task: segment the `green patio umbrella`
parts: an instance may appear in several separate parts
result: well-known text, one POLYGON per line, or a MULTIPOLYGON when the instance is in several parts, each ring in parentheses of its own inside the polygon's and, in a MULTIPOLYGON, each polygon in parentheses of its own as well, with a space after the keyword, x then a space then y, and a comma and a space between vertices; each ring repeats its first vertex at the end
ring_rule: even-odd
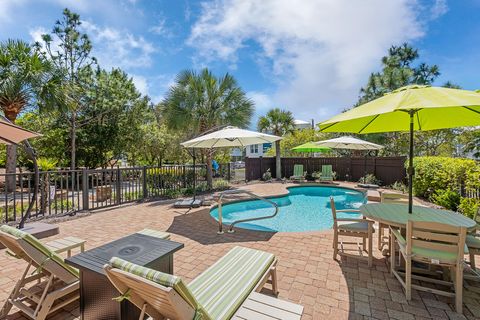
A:
POLYGON ((413 136, 415 130, 423 131, 459 127, 480 125, 480 93, 464 90, 439 87, 413 85, 400 88, 377 99, 345 112, 319 124, 320 131, 329 132, 372 133, 400 131, 410 131, 409 167, 408 171, 409 177, 409 213, 412 213, 413 169, 413 136))
POLYGON ((322 152, 326 152, 331 151, 331 148, 317 145, 316 143, 312 142, 308 142, 301 145, 295 147, 290 150, 301 153, 302 152, 309 153, 322 152))

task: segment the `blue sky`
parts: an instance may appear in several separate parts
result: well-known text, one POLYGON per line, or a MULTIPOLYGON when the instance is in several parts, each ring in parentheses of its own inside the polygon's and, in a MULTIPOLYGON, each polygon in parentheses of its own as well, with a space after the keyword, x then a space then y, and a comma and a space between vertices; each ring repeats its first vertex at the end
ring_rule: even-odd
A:
POLYGON ((32 42, 43 33, 50 31, 55 21, 61 18, 62 8, 67 7, 81 15, 84 29, 93 41, 95 55, 103 68, 120 67, 130 74, 141 92, 149 95, 155 103, 160 101, 180 70, 209 67, 217 74, 228 72, 234 75, 255 104, 257 117, 273 106, 291 110, 297 119, 321 121, 329 118, 355 102, 360 88, 367 80, 369 73, 379 68, 381 58, 392 44, 411 43, 420 50, 421 62, 440 65, 441 75, 436 83, 440 85, 449 80, 467 89, 480 89, 480 0, 301 0, 223 0, 209 1, 175 0, 0 0, 0 41, 9 38, 20 38, 32 42))

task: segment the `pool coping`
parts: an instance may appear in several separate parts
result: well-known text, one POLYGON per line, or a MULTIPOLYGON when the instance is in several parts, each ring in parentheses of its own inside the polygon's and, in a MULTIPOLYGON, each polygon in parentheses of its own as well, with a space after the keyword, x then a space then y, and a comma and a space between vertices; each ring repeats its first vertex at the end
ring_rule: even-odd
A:
MULTIPOLYGON (((268 199, 284 197, 288 196, 290 194, 289 189, 303 187, 331 187, 351 190, 364 193, 365 197, 367 197, 367 190, 363 188, 355 187, 349 187, 334 183, 299 183, 298 185, 294 185, 286 186, 285 188, 287 192, 278 194, 265 196, 260 196, 263 198, 268 199)), ((317 230, 299 231, 269 231, 259 230, 253 229, 243 228, 239 226, 234 227, 244 230, 257 232, 274 233, 298 234, 319 233, 323 233, 331 231, 332 229, 317 230)), ((223 203, 223 205, 228 204, 232 204, 240 202, 255 201, 259 200, 250 198, 248 199, 240 199, 228 201, 223 203)), ((213 204, 209 209, 208 214, 211 219, 218 225, 218 220, 211 215, 211 211, 218 208, 218 204, 213 204)), ((229 226, 228 225, 221 223, 225 226, 229 226)))

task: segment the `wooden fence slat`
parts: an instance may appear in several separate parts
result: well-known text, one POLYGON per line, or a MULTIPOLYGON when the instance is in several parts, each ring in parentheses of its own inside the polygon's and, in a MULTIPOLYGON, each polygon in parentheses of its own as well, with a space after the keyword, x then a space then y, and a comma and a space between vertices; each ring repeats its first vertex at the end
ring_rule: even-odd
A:
MULTIPOLYGON (((337 175, 337 179, 342 180, 357 181, 367 173, 375 175, 382 183, 382 185, 390 185, 397 181, 401 181, 405 182, 406 177, 405 162, 407 157, 331 157, 327 158, 321 157, 317 158, 300 157, 296 158, 281 158, 282 172, 282 177, 289 177, 293 175, 293 169, 295 164, 303 164, 304 170, 309 173, 321 171, 322 165, 332 165, 333 170, 337 175)), ((247 180, 257 180, 261 179, 263 175, 269 168, 273 178, 276 178, 276 165, 274 157, 263 157, 258 158, 245 158, 246 176, 247 180)))

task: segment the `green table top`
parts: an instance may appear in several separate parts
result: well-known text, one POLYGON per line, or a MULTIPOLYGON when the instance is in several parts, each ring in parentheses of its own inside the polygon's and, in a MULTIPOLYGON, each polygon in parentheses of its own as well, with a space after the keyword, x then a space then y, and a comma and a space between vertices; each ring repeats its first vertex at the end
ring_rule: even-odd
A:
POLYGON ((372 204, 366 204, 361 207, 360 208, 361 213, 366 217, 372 220, 378 221, 385 224, 400 227, 405 227, 408 220, 432 222, 436 222, 458 226, 463 226, 470 230, 476 227, 475 221, 469 218, 451 211, 418 206, 413 206, 412 214, 408 214, 408 206, 405 204, 393 204, 376 203, 372 204))

